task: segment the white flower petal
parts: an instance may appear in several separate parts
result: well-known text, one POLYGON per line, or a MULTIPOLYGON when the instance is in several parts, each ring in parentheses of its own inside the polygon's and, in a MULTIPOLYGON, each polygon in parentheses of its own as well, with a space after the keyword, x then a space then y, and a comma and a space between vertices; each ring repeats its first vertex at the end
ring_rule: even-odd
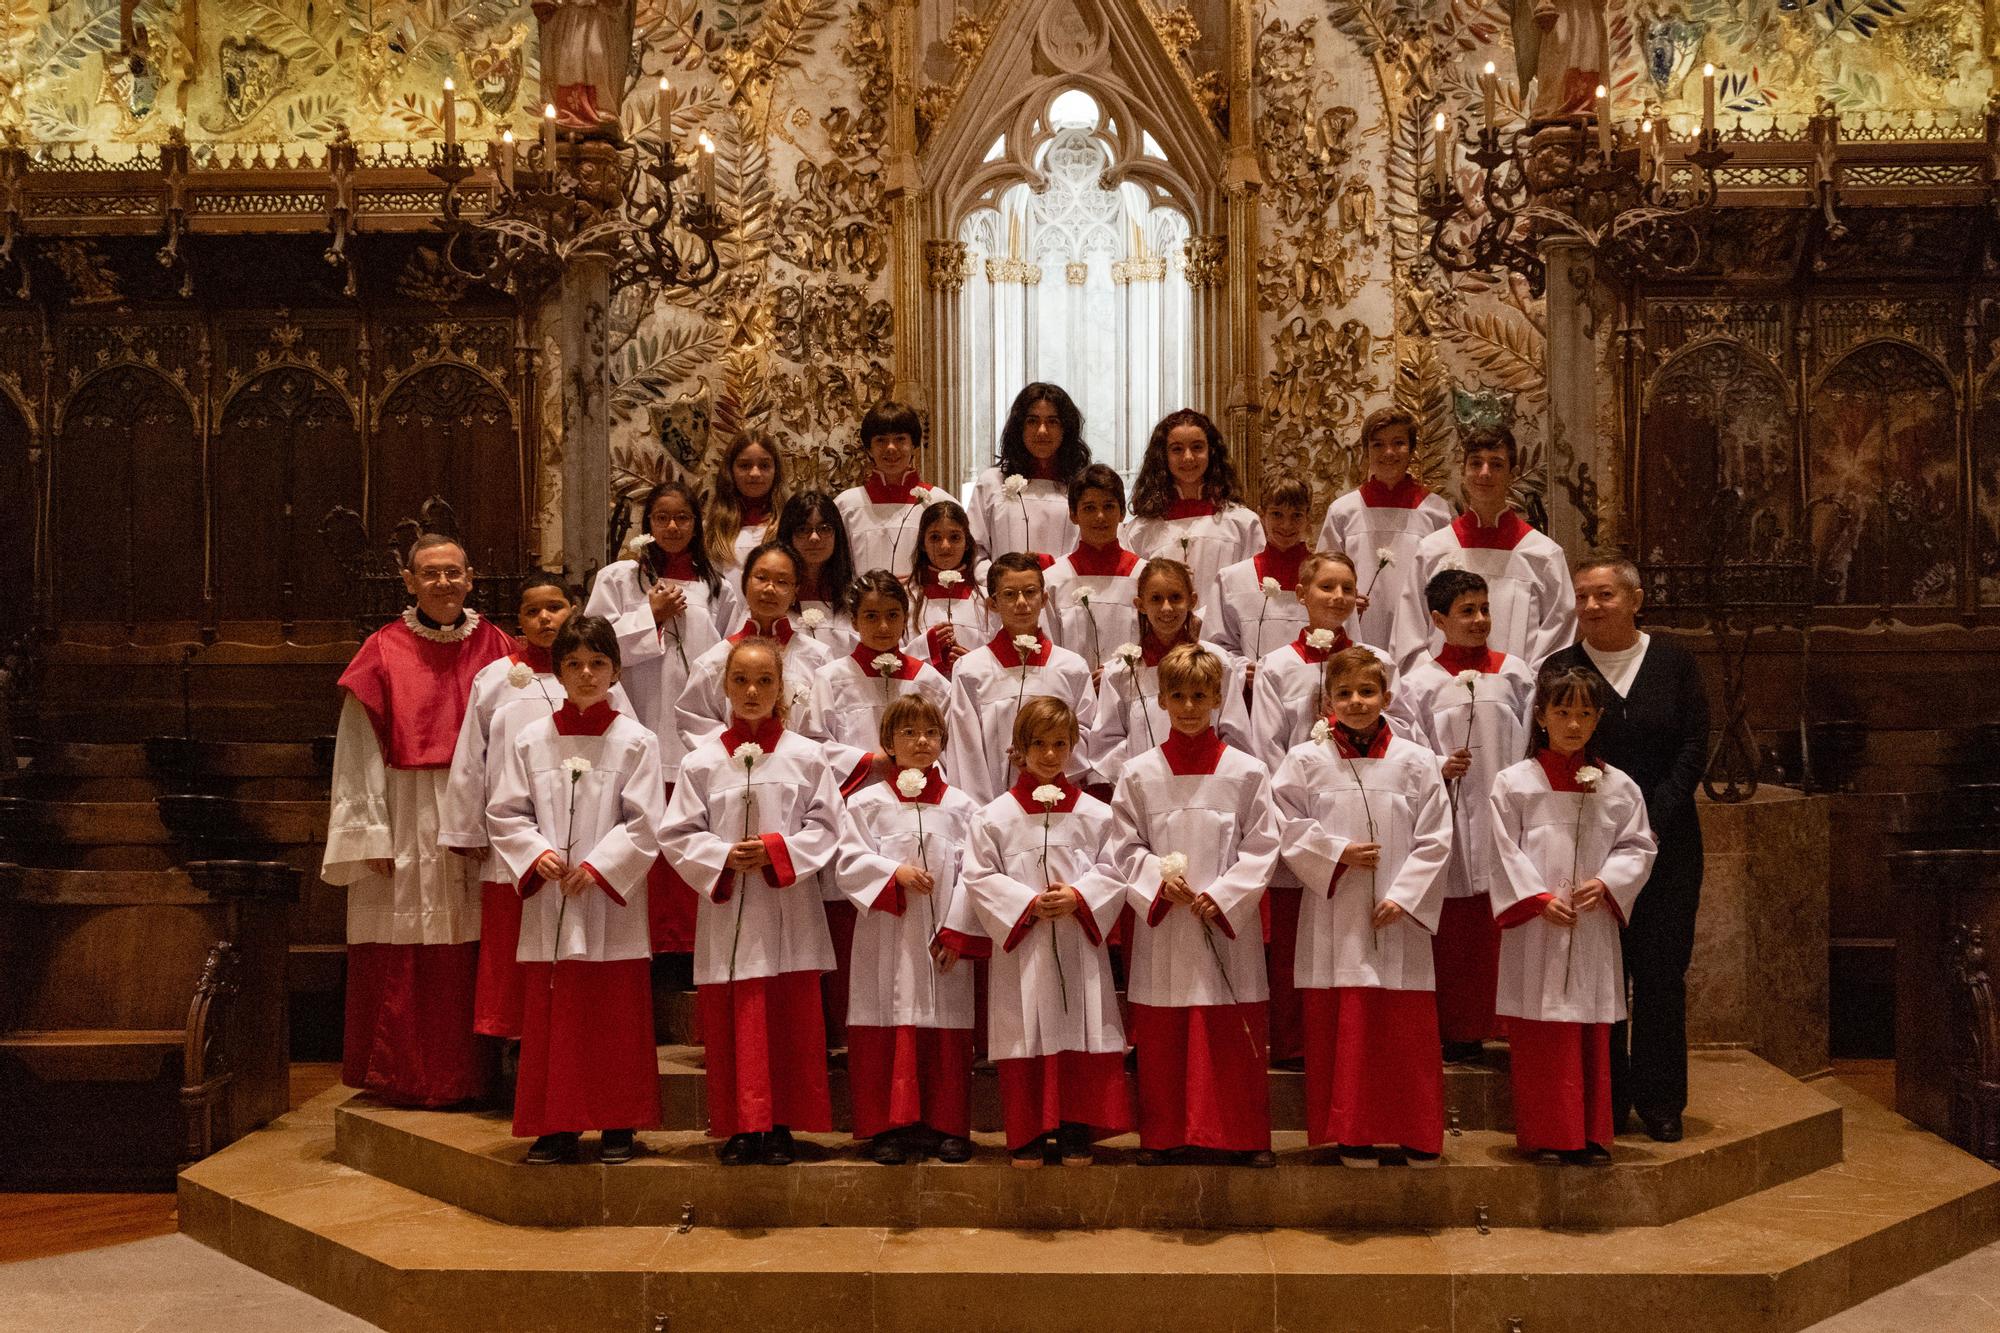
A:
POLYGON ((1316 721, 1311 729, 1311 739, 1316 743, 1325 743, 1331 735, 1331 729, 1326 720, 1322 718, 1316 721))
POLYGON ((896 788, 902 796, 913 799, 921 794, 927 785, 927 776, 924 771, 913 768, 904 768, 898 774, 896 780, 896 788))
POLYGON ((1267 597, 1279 595, 1282 591, 1281 585, 1275 578, 1266 576, 1260 581, 1260 591, 1267 597))
POLYGON ((1306 637, 1306 642, 1309 647, 1315 650, 1324 650, 1331 647, 1335 640, 1335 635, 1333 631, 1322 628, 1315 628, 1308 631, 1306 637))
POLYGON ((506 677, 510 686, 519 689, 523 689, 533 682, 535 673, 527 663, 515 663, 509 669, 506 677))
POLYGON ((1047 807, 1052 807, 1060 803, 1063 798, 1063 792, 1061 788, 1052 784, 1044 784, 1035 788, 1031 798, 1047 807))
POLYGON ((1187 856, 1179 853, 1170 853, 1160 857, 1160 875, 1163 880, 1183 876, 1187 868, 1187 856))
POLYGON ((938 572, 937 581, 941 587, 949 588, 955 586, 963 581, 963 574, 957 570, 944 570, 938 572))

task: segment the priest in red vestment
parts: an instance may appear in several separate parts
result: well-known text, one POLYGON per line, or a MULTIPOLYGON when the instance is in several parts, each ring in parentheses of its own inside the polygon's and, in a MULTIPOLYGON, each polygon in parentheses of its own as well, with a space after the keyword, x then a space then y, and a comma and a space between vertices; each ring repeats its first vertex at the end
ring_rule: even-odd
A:
POLYGON ((488 1087, 490 1056, 472 1029, 481 901, 475 863, 439 847, 440 806, 474 675, 515 647, 511 637, 463 605, 473 583, 464 548, 450 538, 428 533, 413 544, 402 575, 417 604, 366 640, 338 682, 346 694, 338 728, 323 880, 347 888, 347 979, 342 1082, 402 1105, 441 1106, 479 1097, 488 1087))

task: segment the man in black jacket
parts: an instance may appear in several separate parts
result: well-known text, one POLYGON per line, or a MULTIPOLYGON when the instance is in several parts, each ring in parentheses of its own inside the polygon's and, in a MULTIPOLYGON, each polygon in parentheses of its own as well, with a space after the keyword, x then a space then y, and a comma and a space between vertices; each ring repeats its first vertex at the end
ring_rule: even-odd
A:
POLYGON ((1693 795, 1707 763, 1710 708, 1697 662, 1685 648, 1643 633, 1636 624, 1643 597, 1638 568, 1621 555, 1587 555, 1572 566, 1582 641, 1551 656, 1543 666, 1577 666, 1597 672, 1610 684, 1611 705, 1599 728, 1593 747, 1603 761, 1627 773, 1640 787, 1658 846, 1658 857, 1621 938, 1630 992, 1630 1021, 1614 1027, 1611 1044, 1613 1099, 1621 1123, 1628 1108, 1636 1111, 1649 1136, 1660 1142, 1679 1141, 1687 1097, 1686 972, 1691 959, 1703 869, 1703 844, 1693 795))

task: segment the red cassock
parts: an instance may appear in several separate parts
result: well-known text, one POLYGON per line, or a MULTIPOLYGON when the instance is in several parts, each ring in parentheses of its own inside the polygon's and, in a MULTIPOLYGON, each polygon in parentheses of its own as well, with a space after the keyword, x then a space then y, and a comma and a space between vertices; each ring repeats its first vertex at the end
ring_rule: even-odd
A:
POLYGON ((342 1080, 400 1105, 445 1105, 483 1095, 489 1084, 492 1054, 473 1029, 481 898, 474 864, 439 845, 440 815, 453 753, 477 673, 515 647, 512 639, 471 611, 449 629, 429 626, 411 609, 366 640, 339 681, 347 694, 337 734, 331 813, 322 877, 347 889, 348 968, 342 1080), (392 874, 380 876, 370 863, 391 861, 392 874))

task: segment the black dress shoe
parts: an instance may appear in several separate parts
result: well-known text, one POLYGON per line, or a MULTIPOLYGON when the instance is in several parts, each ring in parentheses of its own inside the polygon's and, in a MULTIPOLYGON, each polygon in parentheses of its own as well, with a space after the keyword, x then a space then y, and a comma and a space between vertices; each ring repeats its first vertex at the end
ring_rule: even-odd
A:
POLYGON ((938 1143, 935 1150, 936 1157, 941 1162, 949 1164, 959 1164, 971 1160, 975 1147, 969 1139, 955 1136, 944 1136, 938 1143))
POLYGON ((903 1143, 892 1133, 886 1133, 877 1136, 871 1141, 870 1156, 875 1163, 885 1165, 904 1165, 908 1160, 908 1154, 903 1143))
POLYGON ((632 1160, 635 1150, 635 1132, 630 1129, 604 1130, 601 1137, 600 1163, 607 1165, 627 1163, 632 1160))
POLYGON ((740 1166, 754 1163, 762 1159, 762 1135, 757 1133, 744 1133, 731 1136, 719 1151, 720 1164, 727 1166, 740 1166))
POLYGON ((1275 1168, 1277 1162, 1273 1151, 1267 1149, 1244 1152, 1238 1155, 1238 1164, 1252 1168, 1264 1169, 1275 1168))
POLYGON ((528 1164, 545 1165, 573 1160, 577 1152, 580 1135, 575 1132, 559 1132, 540 1136, 534 1141, 525 1159, 528 1164))
POLYGON ((794 1163, 796 1153, 794 1140, 788 1128, 780 1126, 765 1135, 763 1139, 762 1162, 767 1165, 785 1166, 794 1163))
POLYGON ((1682 1116, 1676 1112, 1649 1114, 1644 1111, 1637 1113, 1647 1135, 1656 1142, 1671 1143, 1682 1141, 1684 1134, 1682 1116))

